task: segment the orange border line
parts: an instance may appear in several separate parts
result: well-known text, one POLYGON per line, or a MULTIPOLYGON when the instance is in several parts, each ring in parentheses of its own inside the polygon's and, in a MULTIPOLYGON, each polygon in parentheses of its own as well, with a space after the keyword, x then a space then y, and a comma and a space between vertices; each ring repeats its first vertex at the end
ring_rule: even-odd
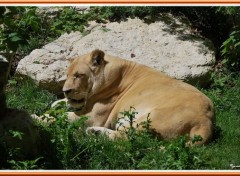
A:
POLYGON ((51 2, 48 1, 50 0, 35 0, 37 1, 31 0, 0 0, 0 3, 3 4, 50 4, 69 4, 73 3, 82 4, 209 4, 207 5, 214 4, 240 4, 240 0, 229 0, 231 1, 223 0, 196 0, 198 1, 190 0, 148 0, 150 1, 142 0, 92 0, 94 1, 88 0, 54 0, 51 2))
POLYGON ((88 176, 92 175, 96 176, 97 175, 123 175, 127 176, 142 175, 175 175, 180 176, 187 175, 200 176, 204 175, 209 176, 225 176, 240 175, 240 172, 232 172, 222 171, 224 172, 219 171, 213 172, 215 171, 209 172, 204 172, 206 171, 201 172, 197 171, 196 172, 178 171, 171 172, 162 171, 164 172, 150 171, 143 172, 137 171, 130 171, 126 172, 116 171, 117 172, 113 171, 106 172, 108 171, 101 172, 95 171, 82 171, 76 172, 78 171, 71 172, 63 171, 43 172, 39 171, 33 172, 35 171, 26 171, 14 172, 10 171, 12 172, 0 172, 0 175, 12 176, 17 175, 17 176, 26 175, 52 175, 50 176, 59 175, 88 175, 88 176))
MULTIPOLYGON (((14 171, 12 170, 8 172, 6 171, 0 171, 0 176, 8 176, 37 175, 48 175, 52 176, 59 175, 85 175, 89 176, 94 175, 92 176, 101 175, 123 175, 127 176, 144 175, 177 175, 181 176, 185 175, 189 176, 193 175, 194 176, 199 176, 203 175, 210 176, 225 176, 240 175, 240 171, 235 171, 237 172, 231 170, 227 171, 205 171, 201 172, 197 171, 171 171, 167 172, 163 171, 164 172, 158 171, 148 171, 144 172, 138 171, 126 171, 128 172, 120 171, 106 171, 102 172, 98 171, 73 171, 75 172, 69 171, 49 171, 45 170, 41 171, 42 170, 36 171, 14 171)), ((200 0, 196 1, 192 0, 131 0, 93 0, 95 1, 87 0, 52 0, 51 2, 48 0, 36 0, 38 1, 32 0, 0 0, 0 5, 4 4, 8 4, 12 5, 17 4, 73 4, 71 3, 78 4, 114 4, 112 5, 121 4, 156 4, 154 5, 163 4, 171 4, 169 5, 176 4, 189 4, 198 5, 205 4, 209 5, 224 4, 240 4, 240 0, 233 0, 229 1, 225 0, 200 0)))
POLYGON ((115 172, 90 172, 92 171, 86 172, 80 172, 82 171, 76 172, 77 171, 71 172, 65 172, 67 171, 61 172, 42 172, 24 171, 26 172, 23 171, 19 172, 0 172, 0 175, 9 176, 13 176, 32 175, 48 175, 52 176, 59 175, 67 175, 65 176, 72 175, 85 175, 89 176, 94 175, 92 176, 101 175, 122 175, 126 176, 145 175, 171 175, 181 176, 185 175, 190 176, 200 176, 204 175, 209 176, 227 176, 240 175, 240 172, 217 172, 186 172, 188 171, 180 172, 182 171, 176 172, 156 172, 152 171, 148 172, 134 172, 136 171, 130 172, 132 171, 126 172, 117 171, 115 172))

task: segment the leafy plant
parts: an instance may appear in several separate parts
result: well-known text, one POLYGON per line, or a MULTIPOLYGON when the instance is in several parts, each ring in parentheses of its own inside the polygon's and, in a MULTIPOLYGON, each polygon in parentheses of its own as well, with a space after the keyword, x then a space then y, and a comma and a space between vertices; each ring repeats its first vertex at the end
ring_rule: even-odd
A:
POLYGON ((229 68, 233 68, 237 69, 240 68, 240 29, 236 28, 232 33, 231 32, 229 38, 225 41, 223 43, 221 47, 221 53, 225 60, 224 61, 232 67, 229 68))
POLYGON ((22 140, 22 137, 23 133, 22 132, 10 130, 9 133, 11 134, 13 138, 17 138, 21 140, 22 140))
POLYGON ((9 75, 12 64, 14 58, 17 54, 15 53, 20 53, 21 56, 29 52, 34 48, 41 46, 41 41, 35 38, 45 38, 44 32, 47 31, 42 26, 47 23, 42 22, 43 19, 39 17, 36 13, 36 7, 10 6, 0 6, 0 16, 1 14, 0 23, 0 54, 4 55, 7 59, 9 63, 8 68, 7 75, 9 75), (35 41, 35 45, 32 45, 32 41, 35 41), (39 41, 37 44, 36 41, 39 41))
POLYGON ((37 169, 39 166, 37 164, 40 159, 42 159, 42 157, 39 157, 39 158, 32 160, 27 160, 21 161, 11 160, 7 162, 10 164, 11 169, 20 170, 28 170, 37 169))
POLYGON ((88 26, 88 22, 95 19, 97 17, 95 13, 92 13, 91 9, 88 13, 79 12, 73 7, 63 7, 61 11, 58 11, 57 15, 53 20, 52 18, 51 27, 52 34, 59 35, 60 35, 67 32, 68 33, 74 31, 79 31, 83 33, 85 32, 85 27, 88 26))
POLYGON ((42 29, 41 24, 41 19, 38 15, 37 17, 35 10, 37 9, 34 7, 13 7, 10 6, 6 7, 0 7, 0 12, 2 17, 0 20, 1 25, 2 23, 0 30, 0 50, 5 52, 10 53, 10 51, 16 52, 18 49, 20 45, 22 48, 27 47, 29 41, 31 37, 33 37, 38 34, 42 29))

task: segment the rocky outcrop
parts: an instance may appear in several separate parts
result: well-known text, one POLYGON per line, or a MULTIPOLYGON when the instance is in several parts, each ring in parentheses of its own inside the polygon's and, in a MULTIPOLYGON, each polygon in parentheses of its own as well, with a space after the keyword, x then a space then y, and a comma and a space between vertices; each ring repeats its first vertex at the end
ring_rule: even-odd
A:
POLYGON ((37 128, 29 114, 23 111, 18 110, 14 109, 6 108, 3 114, 1 114, 0 123, 0 140, 1 148, 3 148, 6 150, 13 149, 11 150, 19 149, 19 156, 17 157, 33 157, 39 154, 40 142, 41 144, 39 133, 37 128), (14 133, 19 135, 14 136, 14 133))
POLYGON ((70 55, 74 45, 76 42, 81 40, 82 36, 78 31, 73 33, 63 35, 58 39, 53 42, 46 45, 43 48, 34 50, 27 56, 19 62, 16 72, 16 76, 27 76, 34 80, 39 86, 43 88, 51 91, 56 93, 60 92, 63 84, 65 80, 65 72, 69 62, 68 60, 72 57, 70 55))
POLYGON ((197 84, 204 87, 210 80, 211 69, 214 64, 215 60, 214 52, 211 48, 210 42, 192 33, 188 26, 169 15, 166 23, 166 16, 163 20, 148 24, 139 19, 129 19, 120 23, 116 22, 104 24, 100 24, 92 22, 88 28, 89 34, 83 37, 79 32, 73 32, 69 34, 65 34, 53 42, 46 45, 43 48, 35 50, 29 55, 20 61, 17 70, 17 75, 30 77, 40 86, 53 92, 60 92, 65 78, 64 73, 68 65, 68 60, 73 57, 87 53, 97 48, 103 50, 108 54, 117 56, 143 64, 163 72, 175 78, 183 80, 192 84, 197 84))

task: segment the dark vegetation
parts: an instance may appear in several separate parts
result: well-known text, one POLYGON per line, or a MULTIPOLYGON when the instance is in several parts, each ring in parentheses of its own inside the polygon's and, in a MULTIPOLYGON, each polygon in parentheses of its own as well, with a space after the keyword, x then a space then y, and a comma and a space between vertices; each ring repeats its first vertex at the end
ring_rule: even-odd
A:
MULTIPOLYGON (((12 64, 6 93, 8 106, 15 108, 26 110, 31 114, 42 114, 48 111, 56 120, 48 125, 36 121, 41 134, 45 140, 42 142, 39 157, 22 160, 19 156, 18 149, 9 149, 0 144, 1 155, 6 157, 0 164, 0 169, 231 169, 230 165, 240 165, 239 143, 240 129, 239 107, 240 91, 239 62, 240 54, 240 7, 153 7, 149 6, 121 7, 98 7, 91 7, 88 13, 78 12, 72 7, 65 7, 53 14, 54 18, 49 18, 48 15, 39 15, 36 11, 36 7, 0 7, 0 51, 12 64), (145 22, 150 23, 163 18, 167 12, 190 24, 192 32, 212 41, 215 47, 217 63, 213 69, 212 84, 207 88, 201 90, 211 98, 216 108, 217 123, 213 140, 208 146, 194 148, 184 145, 188 138, 184 136, 172 141, 162 141, 153 136, 149 131, 150 121, 146 121, 144 131, 138 133, 134 128, 127 133, 128 141, 119 140, 110 142, 105 136, 86 136, 84 121, 87 117, 73 123, 67 120, 64 106, 59 106, 54 109, 50 109, 50 104, 57 98, 45 90, 41 90, 29 80, 19 82, 14 79, 14 70, 19 60, 36 48, 40 47, 64 33, 78 30, 87 36, 88 32, 84 30, 90 20, 94 20, 98 22, 119 21, 137 17, 145 20, 145 22)), ((130 109, 122 114, 128 116, 130 120, 134 120, 135 109, 130 109)), ((21 138, 21 133, 11 131, 14 137, 21 138)))

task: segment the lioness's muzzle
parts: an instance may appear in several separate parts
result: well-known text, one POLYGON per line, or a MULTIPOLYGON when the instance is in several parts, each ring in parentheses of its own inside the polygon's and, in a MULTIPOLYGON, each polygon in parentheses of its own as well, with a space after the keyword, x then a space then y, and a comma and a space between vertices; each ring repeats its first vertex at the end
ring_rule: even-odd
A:
POLYGON ((83 98, 78 100, 76 99, 69 98, 67 99, 71 102, 69 103, 74 103, 81 104, 85 102, 85 99, 83 98))

